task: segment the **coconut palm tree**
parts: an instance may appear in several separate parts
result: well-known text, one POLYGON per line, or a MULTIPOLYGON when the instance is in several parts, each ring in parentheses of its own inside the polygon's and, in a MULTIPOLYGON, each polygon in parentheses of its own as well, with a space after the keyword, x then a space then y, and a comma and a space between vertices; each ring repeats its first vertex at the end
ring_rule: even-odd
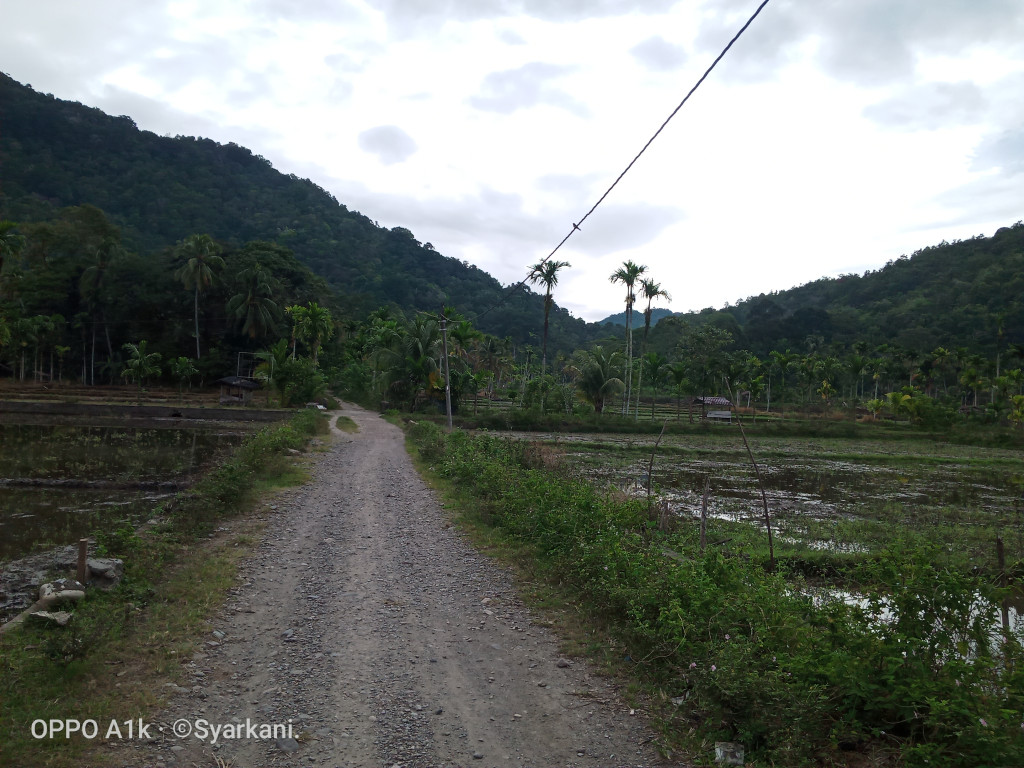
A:
POLYGON ((300 305, 294 305, 286 308, 285 312, 291 320, 291 359, 295 360, 296 354, 297 342, 299 338, 299 328, 304 324, 307 308, 300 305))
POLYGON ((160 373, 159 362, 161 358, 161 354, 147 351, 147 341, 142 340, 137 344, 125 343, 122 348, 129 353, 129 358, 122 372, 123 377, 136 382, 140 399, 143 381, 149 377, 160 373))
POLYGON ((623 380, 625 381, 626 396, 623 402, 623 416, 628 416, 631 395, 632 373, 632 314, 635 297, 634 289, 636 282, 647 270, 646 265, 638 265, 627 259, 622 266, 611 275, 610 280, 613 284, 620 283, 625 284, 627 292, 625 302, 626 308, 625 315, 626 337, 626 343, 623 380))
MULTIPOLYGON (((670 365, 668 371, 670 377, 672 381, 673 391, 676 397, 676 413, 677 421, 680 421, 680 411, 681 399, 684 389, 688 387, 689 383, 689 368, 685 362, 679 361, 670 365)), ((690 420, 692 421, 692 412, 690 420)))
POLYGON ((432 390, 440 386, 438 355, 441 346, 440 325, 432 316, 418 315, 402 325, 398 334, 382 342, 371 354, 375 367, 382 372, 386 389, 393 400, 406 400, 410 411, 415 404, 417 394, 421 389, 432 390))
POLYGON ((256 353, 256 358, 261 361, 254 372, 257 379, 266 383, 267 387, 267 405, 270 401, 271 390, 277 390, 283 404, 285 397, 283 381, 277 374, 284 370, 288 359, 288 340, 280 339, 267 349, 256 353))
MULTIPOLYGON (((668 360, 656 352, 651 352, 643 355, 641 358, 642 363, 641 370, 646 369, 649 373, 653 394, 651 406, 651 415, 652 421, 655 417, 655 406, 658 393, 658 387, 665 377, 668 370, 668 360)), ((639 412, 639 397, 637 403, 637 416, 639 412)))
POLYGON ((912 398, 910 394, 898 391, 894 391, 887 394, 884 402, 886 407, 892 412, 894 420, 897 420, 900 413, 909 409, 912 398))
POLYGON ((187 382, 191 391, 191 379, 199 373, 192 360, 186 357, 182 356, 170 361, 169 366, 169 370, 172 376, 178 381, 179 387, 179 400, 183 399, 183 388, 187 382))
POLYGON ((276 329, 276 323, 281 317, 281 310, 273 299, 276 282, 257 262, 254 266, 241 271, 238 275, 242 282, 242 290, 231 298, 227 305, 227 310, 241 325, 241 332, 251 339, 264 337, 276 329))
POLYGON ((606 398, 623 389, 625 383, 613 374, 614 367, 618 365, 620 356, 618 352, 606 353, 601 345, 589 350, 583 350, 577 353, 575 362, 580 374, 577 386, 582 396, 594 406, 596 413, 602 414, 606 398))
POLYGON ((296 334, 310 345, 312 361, 314 367, 318 365, 318 353, 322 343, 329 340, 333 335, 334 327, 331 315, 328 309, 320 306, 315 302, 311 302, 307 308, 292 307, 288 310, 302 309, 303 311, 295 316, 296 334))
POLYGON ((194 290, 194 317, 197 360, 201 359, 198 306, 200 293, 212 285, 215 275, 214 270, 223 268, 225 262, 218 253, 218 247, 211 237, 205 234, 194 234, 181 241, 175 249, 176 255, 185 262, 176 272, 176 277, 181 280, 186 290, 194 290))
MULTIPOLYGON (((656 299, 661 298, 671 302, 671 297, 667 291, 663 290, 659 284, 650 279, 641 279, 641 292, 643 297, 647 299, 647 305, 644 311, 644 330, 641 348, 641 359, 647 354, 647 343, 652 317, 652 302, 656 299)), ((636 419, 639 420, 639 406, 644 366, 641 364, 637 385, 637 395, 635 411, 636 419)), ((653 417, 653 403, 652 405, 652 419, 653 417)))
POLYGON ((558 273, 561 269, 572 266, 567 262, 561 261, 546 260, 533 265, 527 278, 532 284, 540 283, 545 285, 543 338, 542 345, 542 377, 546 371, 546 359, 549 322, 549 315, 553 302, 552 294, 553 288, 558 283, 558 273))

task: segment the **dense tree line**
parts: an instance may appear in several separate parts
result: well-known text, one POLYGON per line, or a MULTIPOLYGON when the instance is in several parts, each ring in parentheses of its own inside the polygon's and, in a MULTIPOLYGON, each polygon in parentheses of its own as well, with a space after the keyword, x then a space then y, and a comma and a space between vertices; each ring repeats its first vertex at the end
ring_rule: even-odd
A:
POLYGON ((300 342, 315 368, 321 344, 334 335, 334 320, 342 315, 333 291, 280 244, 255 240, 233 248, 202 234, 187 236, 174 246, 143 254, 128 248, 119 229, 97 208, 87 205, 64 209, 56 219, 22 224, 0 223, 0 362, 7 374, 21 381, 75 381, 92 385, 160 378, 209 380, 237 373, 240 352, 253 362, 277 340, 291 338, 293 353, 300 342))
MULTIPOLYGON (((95 206, 65 208, 55 220, 0 225, 0 361, 17 380, 76 381, 92 384, 164 378, 181 385, 196 377, 208 380, 236 372, 240 357, 263 361, 262 373, 286 400, 284 387, 308 380, 322 391, 329 382, 357 396, 407 409, 439 407, 444 392, 441 310, 447 322, 451 386, 456 408, 483 398, 511 399, 521 407, 568 413, 599 412, 614 399, 624 416, 640 417, 642 398, 675 397, 677 404, 695 396, 719 395, 780 414, 792 409, 861 408, 860 412, 943 424, 963 413, 1019 424, 1024 418, 1024 345, 1002 311, 994 317, 994 346, 941 346, 917 349, 859 339, 850 344, 812 332, 799 343, 756 354, 745 343, 742 325, 721 323, 724 312, 672 316, 652 325, 653 303, 668 296, 660 284, 646 277, 646 266, 627 261, 610 279, 625 286, 628 310, 641 300, 643 325, 565 353, 545 354, 546 333, 533 345, 479 331, 456 305, 431 313, 379 308, 362 320, 347 316, 335 292, 281 244, 255 240, 233 248, 205 234, 192 234, 157 252, 139 253, 127 247, 118 228, 95 206)), ((531 272, 546 291, 532 325, 546 327, 562 262, 541 262, 531 272)))
POLYGON ((0 359, 16 378, 64 378, 94 383, 120 381, 141 341, 162 360, 161 375, 180 381, 189 365, 205 380, 233 372, 240 352, 263 355, 276 371, 278 359, 307 359, 356 392, 412 406, 435 397, 440 361, 436 348, 442 306, 455 333, 453 383, 458 392, 512 395, 521 406, 580 407, 566 392, 578 392, 595 411, 614 399, 623 415, 637 416, 641 396, 725 393, 730 388, 765 407, 869 404, 923 402, 918 395, 959 407, 1012 413, 1024 333, 1024 223, 1001 229, 994 236, 932 246, 863 275, 846 275, 700 312, 666 316, 650 303, 666 293, 630 260, 614 276, 627 290, 627 311, 620 316, 638 329, 583 323, 556 304, 555 290, 564 262, 541 262, 523 270, 539 293, 524 285, 510 291, 478 268, 444 256, 403 227, 384 228, 344 206, 312 182, 276 172, 266 160, 242 147, 191 137, 160 137, 138 129, 130 119, 42 95, 0 74, 0 162, 5 170, 0 196, 0 359), (331 331, 314 342, 297 330, 317 317, 315 306, 332 316, 331 331))

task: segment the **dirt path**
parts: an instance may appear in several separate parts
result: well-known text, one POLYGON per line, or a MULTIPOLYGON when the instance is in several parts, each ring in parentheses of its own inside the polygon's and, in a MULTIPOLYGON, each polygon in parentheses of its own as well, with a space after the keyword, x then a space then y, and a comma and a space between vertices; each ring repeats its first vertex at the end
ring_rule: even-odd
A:
POLYGON ((449 524, 433 493, 421 482, 405 452, 401 431, 372 413, 347 404, 343 412, 360 426, 356 435, 333 431, 332 449, 316 465, 313 482, 284 496, 269 517, 265 539, 241 570, 240 581, 214 625, 208 648, 187 664, 188 686, 177 689, 169 709, 156 719, 166 728, 152 744, 124 750, 125 765, 336 766, 647 766, 659 764, 652 746, 655 735, 617 699, 614 689, 578 660, 566 666, 549 631, 536 625, 514 594, 509 575, 472 549, 449 524), (180 718, 226 724, 283 724, 291 720, 297 741, 243 737, 225 740, 170 737, 170 725, 180 718))

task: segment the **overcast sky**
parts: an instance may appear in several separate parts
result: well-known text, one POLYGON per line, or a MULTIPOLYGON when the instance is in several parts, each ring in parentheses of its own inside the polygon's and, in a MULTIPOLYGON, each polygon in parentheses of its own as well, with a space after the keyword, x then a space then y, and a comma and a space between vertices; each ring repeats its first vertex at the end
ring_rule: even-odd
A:
MULTIPOLYGON (((351 208, 388 227, 403 226, 446 255, 475 263, 505 283, 516 282, 555 246, 602 194, 758 5, 756 0, 447 0, 6 0, 0 29, 0 70, 40 91, 132 117, 140 127, 164 135, 195 135, 245 145, 285 172, 310 178, 351 208)), ((676 312, 716 306, 827 276, 863 271, 936 242, 985 234, 1024 218, 1024 1, 1006 0, 773 0, 694 96, 557 258, 571 262, 556 290, 556 301, 590 321, 622 310, 623 289, 607 279, 626 258, 647 265, 651 276, 672 294, 676 312)))

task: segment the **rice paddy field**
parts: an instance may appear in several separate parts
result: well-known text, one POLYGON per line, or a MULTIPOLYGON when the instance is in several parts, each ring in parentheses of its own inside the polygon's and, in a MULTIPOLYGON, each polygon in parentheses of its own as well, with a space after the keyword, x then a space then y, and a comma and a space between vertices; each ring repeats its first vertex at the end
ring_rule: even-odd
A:
POLYGON ((223 425, 187 428, 116 428, 95 426, 11 424, 0 425, 0 563, 49 547, 72 543, 79 538, 128 522, 137 523, 149 518, 160 504, 189 484, 208 464, 240 442, 246 430, 223 425))
MULTIPOLYGON (((979 566, 995 566, 995 536, 1003 538, 1007 562, 1024 561, 1024 457, 1019 451, 954 445, 919 439, 879 440, 750 436, 750 447, 761 473, 776 538, 776 549, 836 554, 869 552, 883 545, 899 530, 915 532, 977 560, 979 566)), ((764 528, 763 509, 757 479, 738 430, 734 426, 699 435, 665 435, 655 451, 657 435, 521 434, 517 437, 542 442, 570 468, 598 486, 630 495, 647 495, 649 465, 652 497, 681 528, 699 523, 706 480, 710 489, 706 506, 711 540, 736 535, 738 530, 764 528)))

